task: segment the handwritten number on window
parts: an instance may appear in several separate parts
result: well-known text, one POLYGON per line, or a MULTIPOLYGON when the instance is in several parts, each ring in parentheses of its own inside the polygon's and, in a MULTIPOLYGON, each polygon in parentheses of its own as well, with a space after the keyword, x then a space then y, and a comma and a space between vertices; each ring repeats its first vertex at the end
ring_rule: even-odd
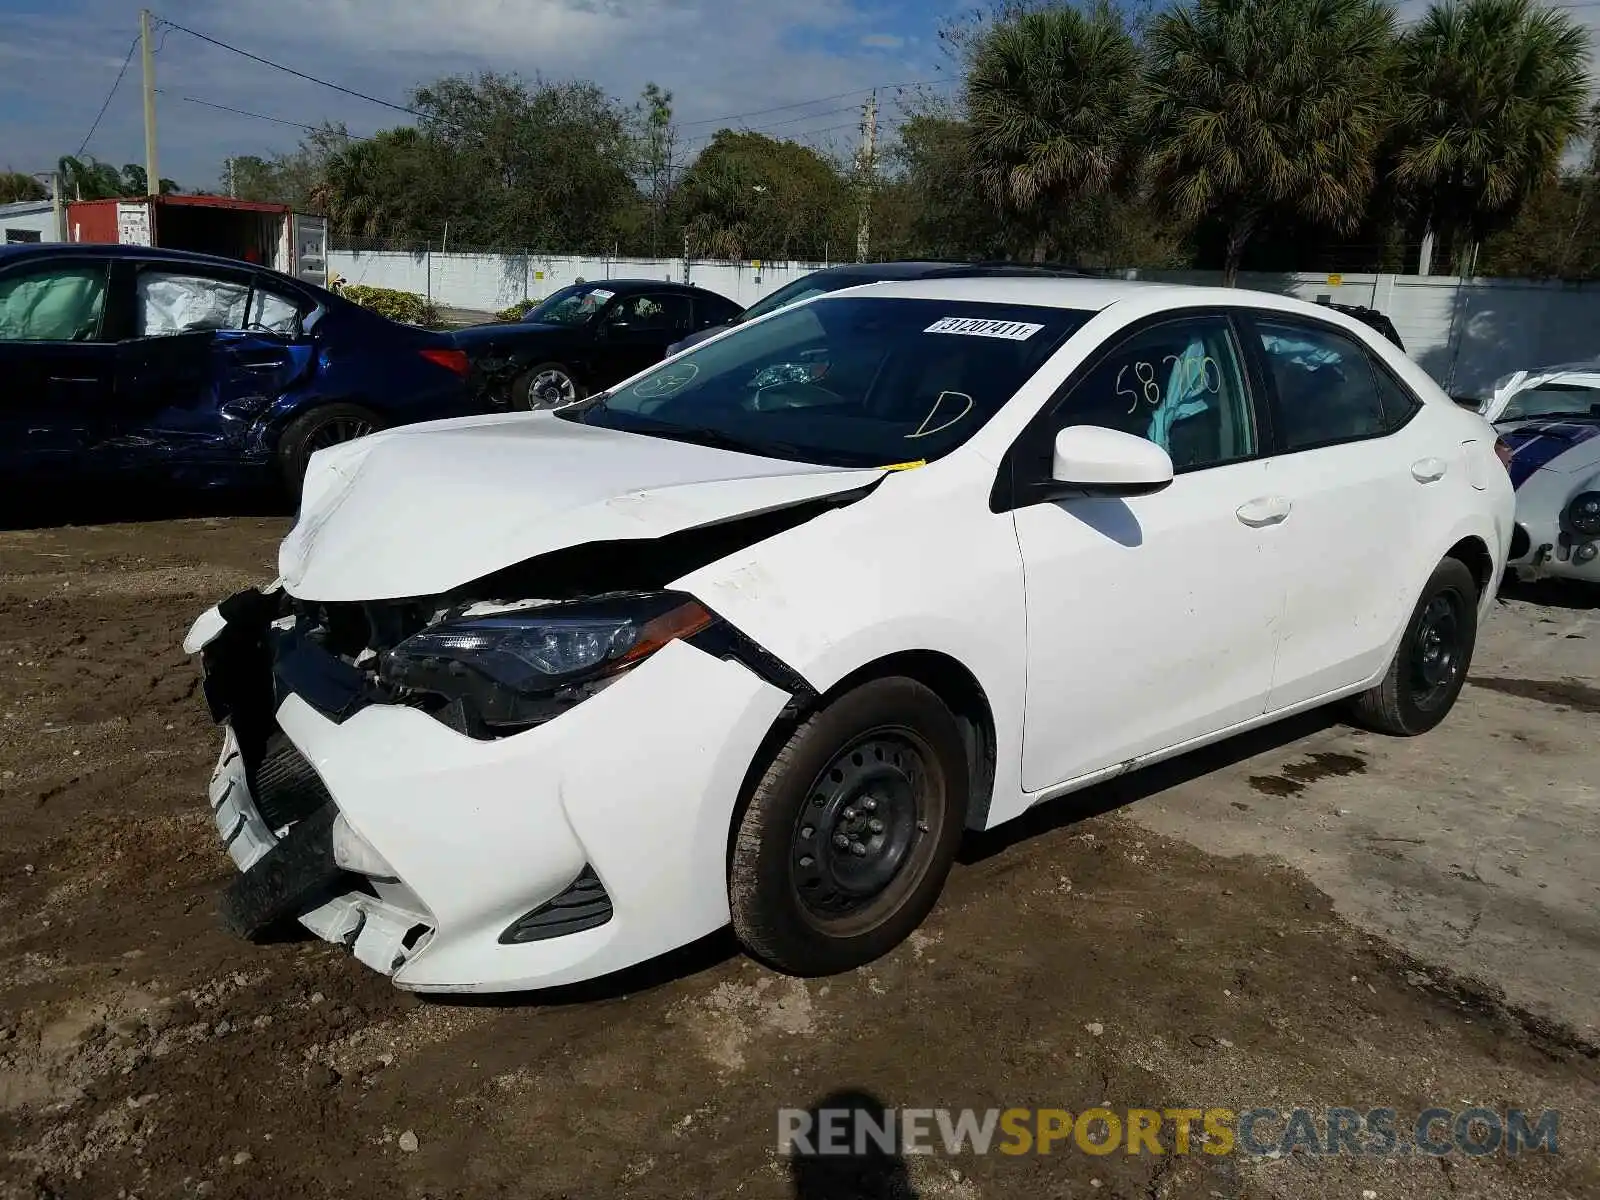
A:
MULTIPOLYGON (((1198 359, 1167 355, 1161 360, 1163 365, 1172 364, 1174 373, 1169 381, 1176 385, 1178 396, 1185 396, 1198 392, 1216 394, 1221 391, 1221 368, 1209 355, 1198 359)), ((1130 407, 1126 411, 1130 415, 1137 411, 1141 401, 1152 408, 1159 407, 1163 395, 1154 365, 1146 360, 1137 360, 1120 368, 1116 381, 1115 395, 1131 397, 1130 407), (1131 382, 1125 379, 1131 367, 1134 377, 1131 382)))

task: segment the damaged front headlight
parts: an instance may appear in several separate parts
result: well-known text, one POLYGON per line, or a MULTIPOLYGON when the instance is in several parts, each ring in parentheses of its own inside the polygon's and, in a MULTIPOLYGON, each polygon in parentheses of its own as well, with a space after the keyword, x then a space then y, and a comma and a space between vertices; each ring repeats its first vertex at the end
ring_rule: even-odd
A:
POLYGON ((547 720, 596 691, 673 640, 690 637, 713 624, 715 617, 695 600, 671 593, 646 593, 495 612, 491 615, 456 615, 418 633, 379 656, 378 675, 391 686, 445 701, 442 719, 465 732, 476 734, 484 727, 524 727, 547 720))

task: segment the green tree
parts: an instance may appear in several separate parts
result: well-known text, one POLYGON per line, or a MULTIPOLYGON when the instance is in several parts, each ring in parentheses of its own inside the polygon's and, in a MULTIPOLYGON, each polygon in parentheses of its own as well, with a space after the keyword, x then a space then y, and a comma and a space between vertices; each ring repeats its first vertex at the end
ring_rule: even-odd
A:
POLYGON ((1223 266, 1225 283, 1234 284, 1245 245, 1273 210, 1287 211, 1318 224, 1349 231, 1360 222, 1373 188, 1375 155, 1386 128, 1394 37, 1394 10, 1377 0, 1198 0, 1192 7, 1170 10, 1153 19, 1149 39, 1149 169, 1157 199, 1171 216, 1190 225, 1211 216, 1224 226, 1223 266))
POLYGON ((966 86, 972 164, 989 200, 1035 235, 1037 257, 1048 254, 1068 210, 1085 210, 1127 189, 1134 175, 1137 118, 1142 90, 1142 55, 1119 14, 1103 2, 1085 10, 1063 7, 1025 11, 990 28, 976 45, 966 86))
POLYGON ((330 217, 338 231, 355 236, 438 246, 448 230, 451 247, 552 249, 573 252, 611 250, 624 215, 641 204, 633 178, 634 156, 625 113, 591 83, 528 82, 512 75, 486 74, 445 78, 414 91, 411 104, 424 115, 418 125, 398 127, 349 144, 328 156, 310 204, 330 217))
POLYGON ((326 123, 308 132, 294 150, 269 156, 241 155, 230 157, 223 167, 220 191, 242 199, 286 204, 298 211, 317 211, 314 198, 325 177, 330 160, 351 145, 352 140, 342 123, 326 123))
POLYGON ((1016 252, 1014 233, 984 189, 972 162, 970 129, 967 122, 949 113, 931 111, 915 113, 902 123, 886 153, 887 179, 878 191, 873 217, 874 241, 894 256, 963 259, 1005 258, 1016 252))
POLYGON ((25 173, 9 170, 0 170, 0 203, 43 200, 48 198, 49 193, 39 180, 25 173))
POLYGON ((310 207, 327 215, 336 231, 354 237, 403 243, 417 249, 442 235, 444 223, 451 218, 453 201, 458 197, 455 171, 462 169, 451 149, 417 128, 409 126, 383 131, 371 138, 355 141, 330 157, 324 167, 323 178, 310 195, 310 207))
MULTIPOLYGON (((67 155, 59 160, 58 167, 64 198, 75 200, 90 200, 142 196, 147 194, 145 168, 137 164, 126 164, 120 169, 90 156, 82 159, 67 155)), ((164 195, 181 190, 173 180, 163 177, 160 181, 160 190, 164 195)))
POLYGON ((757 133, 719 130, 683 176, 675 196, 676 213, 687 235, 692 254, 725 259, 772 259, 841 257, 854 246, 857 211, 855 193, 849 178, 833 163, 807 146, 757 133))
POLYGON ((554 247, 580 252, 611 249, 620 211, 639 202, 633 178, 634 148, 625 112, 594 84, 580 81, 559 83, 486 73, 444 79, 414 92, 413 106, 427 115, 423 127, 428 139, 445 150, 453 168, 450 202, 452 240, 464 245, 554 247))
POLYGON ((1587 99, 1588 35, 1570 14, 1535 6, 1528 0, 1452 0, 1434 6, 1402 36, 1400 60, 1401 99, 1397 123, 1396 183, 1420 217, 1439 237, 1443 260, 1462 270, 1473 243, 1511 224, 1528 196, 1554 179, 1568 141, 1582 129, 1587 99))
POLYGON ((668 226, 677 140, 677 133, 673 121, 673 94, 649 81, 631 115, 637 147, 638 168, 649 210, 649 252, 652 257, 660 256, 664 239, 670 238, 672 232, 668 226))

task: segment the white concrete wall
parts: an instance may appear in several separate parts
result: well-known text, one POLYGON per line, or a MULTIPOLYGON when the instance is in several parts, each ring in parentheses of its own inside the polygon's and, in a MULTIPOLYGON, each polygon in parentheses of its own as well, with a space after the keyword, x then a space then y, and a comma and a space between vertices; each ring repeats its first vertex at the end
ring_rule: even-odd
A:
MULTIPOLYGON (((426 253, 335 251, 329 254, 331 268, 351 284, 394 288, 429 296, 439 305, 493 312, 526 298, 538 299, 581 278, 590 282, 612 278, 647 278, 685 282, 685 265, 682 259, 614 259, 568 256, 533 256, 466 253, 426 253)), ((825 264, 817 263, 764 263, 759 270, 747 263, 691 262, 687 281, 722 295, 746 307, 778 287, 825 264)))
MULTIPOLYGON (((1523 367, 1600 357, 1600 283, 1576 284, 1514 280, 1464 280, 1443 276, 1345 275, 1335 287, 1326 274, 1243 274, 1239 286, 1316 301, 1320 298, 1372 307, 1390 316, 1413 358, 1453 394, 1477 394, 1498 376, 1523 367)), ((746 306, 823 264, 802 262, 747 264, 685 261, 474 254, 333 251, 330 266, 350 283, 396 288, 426 295, 445 306, 493 312, 524 298, 540 298, 579 279, 657 278, 691 282, 746 306)), ((1135 272, 1137 278, 1214 285, 1221 281, 1218 272, 1135 272)))
POLYGON ((54 215, 50 204, 46 202, 37 206, 20 204, 0 207, 0 245, 8 242, 7 233, 13 230, 37 233, 41 242, 52 242, 58 240, 54 215))

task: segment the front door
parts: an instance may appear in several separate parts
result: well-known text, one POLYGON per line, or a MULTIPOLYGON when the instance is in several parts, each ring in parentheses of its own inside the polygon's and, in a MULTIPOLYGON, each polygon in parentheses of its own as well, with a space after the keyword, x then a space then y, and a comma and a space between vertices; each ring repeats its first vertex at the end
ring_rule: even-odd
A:
POLYGON ((1173 455, 1176 474, 1171 486, 1150 495, 1122 497, 1084 495, 1025 505, 1013 513, 1025 572, 1028 657, 1022 775, 1028 791, 1049 788, 1250 720, 1265 711, 1285 596, 1277 560, 1281 503, 1271 463, 1259 457, 1258 421, 1235 327, 1227 316, 1200 315, 1153 324, 1122 339, 1072 388, 1038 432, 1046 457, 1031 452, 1017 463, 1018 472, 1048 470, 1048 447, 1058 429, 1073 425, 1100 425, 1151 438, 1173 455))
POLYGON ((24 262, 0 277, 0 463, 9 478, 57 478, 81 473, 88 465, 88 452, 105 433, 112 411, 115 349, 101 337, 107 291, 107 269, 104 262, 52 260, 45 264, 24 262))

